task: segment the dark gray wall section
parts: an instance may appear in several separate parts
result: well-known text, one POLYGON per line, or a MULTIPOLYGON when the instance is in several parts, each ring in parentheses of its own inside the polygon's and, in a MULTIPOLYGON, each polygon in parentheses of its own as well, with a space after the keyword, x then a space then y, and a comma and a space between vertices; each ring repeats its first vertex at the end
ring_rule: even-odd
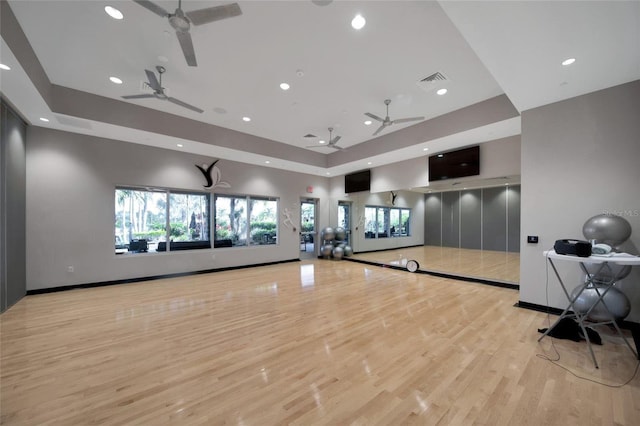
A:
POLYGON ((516 252, 520 252, 520 202, 521 186, 499 187, 429 194, 425 195, 425 245, 516 252))
POLYGON ((474 249, 482 249, 482 189, 468 190, 460 192, 460 247, 474 249))
POLYGON ((23 297, 26 293, 26 224, 25 220, 26 210, 26 159, 25 155, 26 131, 26 124, 4 102, 0 102, 0 167, 0 298, 0 312, 3 312, 23 297))
POLYGON ((442 246, 442 201, 441 199, 442 193, 437 193, 435 194, 427 194, 425 201, 425 245, 442 246))
POLYGON ((507 251, 512 252, 520 252, 520 196, 521 186, 513 186, 507 188, 507 251))
POLYGON ((459 225, 460 221, 460 217, 459 192, 444 192, 442 195, 442 245, 448 247, 459 247, 460 243, 460 229, 459 225))
POLYGON ((506 225, 507 216, 506 211, 506 189, 501 187, 483 189, 483 250, 507 251, 506 225))

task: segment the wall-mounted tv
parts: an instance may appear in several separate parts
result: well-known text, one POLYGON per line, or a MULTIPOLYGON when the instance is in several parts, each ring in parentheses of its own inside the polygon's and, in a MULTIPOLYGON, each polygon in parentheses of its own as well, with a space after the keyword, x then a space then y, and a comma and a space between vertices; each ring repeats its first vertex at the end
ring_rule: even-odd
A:
POLYGON ((434 181, 479 175, 480 173, 480 146, 474 146, 458 150, 433 155, 429 157, 429 181, 434 181))
POLYGON ((371 175, 370 170, 361 171, 345 175, 345 193, 349 193, 365 191, 369 191, 370 187, 371 175))

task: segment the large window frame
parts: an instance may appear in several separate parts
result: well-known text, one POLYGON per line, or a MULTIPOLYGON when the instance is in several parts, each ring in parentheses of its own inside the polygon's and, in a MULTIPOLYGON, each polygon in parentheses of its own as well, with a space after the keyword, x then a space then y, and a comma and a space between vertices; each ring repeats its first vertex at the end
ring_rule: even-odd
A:
POLYGON ((410 237, 411 209, 400 207, 395 207, 377 206, 365 205, 365 239, 391 238, 404 237, 410 237))
POLYGON ((127 186, 117 186, 114 191, 115 195, 115 254, 153 253, 186 250, 211 249, 210 226, 211 194, 197 191, 127 186))
POLYGON ((228 194, 214 194, 213 211, 214 247, 218 248, 225 247, 244 247, 270 245, 278 245, 279 225, 278 217, 279 207, 279 199, 276 197, 228 194))

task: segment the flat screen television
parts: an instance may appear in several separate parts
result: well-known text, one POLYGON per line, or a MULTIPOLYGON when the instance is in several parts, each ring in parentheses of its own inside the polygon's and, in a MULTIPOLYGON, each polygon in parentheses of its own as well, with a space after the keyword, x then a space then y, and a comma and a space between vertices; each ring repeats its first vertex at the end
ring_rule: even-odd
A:
POLYGON ((370 183, 371 177, 370 170, 361 171, 345 175, 345 193, 349 193, 366 191, 370 191, 370 183))
POLYGON ((433 155, 429 157, 429 181, 436 181, 463 177, 480 175, 480 146, 474 146, 458 150, 433 155))

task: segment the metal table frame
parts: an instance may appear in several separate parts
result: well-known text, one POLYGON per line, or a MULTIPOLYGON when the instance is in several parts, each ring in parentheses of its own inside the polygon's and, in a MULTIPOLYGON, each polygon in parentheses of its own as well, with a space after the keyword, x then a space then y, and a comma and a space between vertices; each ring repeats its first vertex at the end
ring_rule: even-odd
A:
POLYGON ((566 297, 569 303, 557 320, 545 332, 538 340, 539 343, 563 318, 575 318, 579 325, 587 342, 588 348, 596 368, 599 368, 586 328, 589 325, 601 325, 612 324, 617 332, 623 339, 625 343, 632 353, 638 359, 638 354, 630 344, 620 329, 604 300, 606 293, 619 281, 622 270, 618 271, 609 281, 603 283, 599 281, 598 283, 604 290, 593 284, 593 278, 599 274, 608 264, 640 266, 640 257, 627 254, 617 254, 607 257, 601 256, 580 257, 568 255, 559 255, 554 250, 544 251, 544 255, 551 266, 566 297), (587 280, 580 291, 572 298, 565 285, 556 267, 554 260, 566 261, 578 263, 583 272, 586 274, 587 280), (586 313, 582 314, 574 308, 574 304, 590 283, 598 295, 597 299, 586 313), (593 322, 587 319, 591 312, 599 302, 601 302, 610 318, 610 320, 593 322), (595 273, 590 273, 584 264, 595 264, 600 265, 595 273))

